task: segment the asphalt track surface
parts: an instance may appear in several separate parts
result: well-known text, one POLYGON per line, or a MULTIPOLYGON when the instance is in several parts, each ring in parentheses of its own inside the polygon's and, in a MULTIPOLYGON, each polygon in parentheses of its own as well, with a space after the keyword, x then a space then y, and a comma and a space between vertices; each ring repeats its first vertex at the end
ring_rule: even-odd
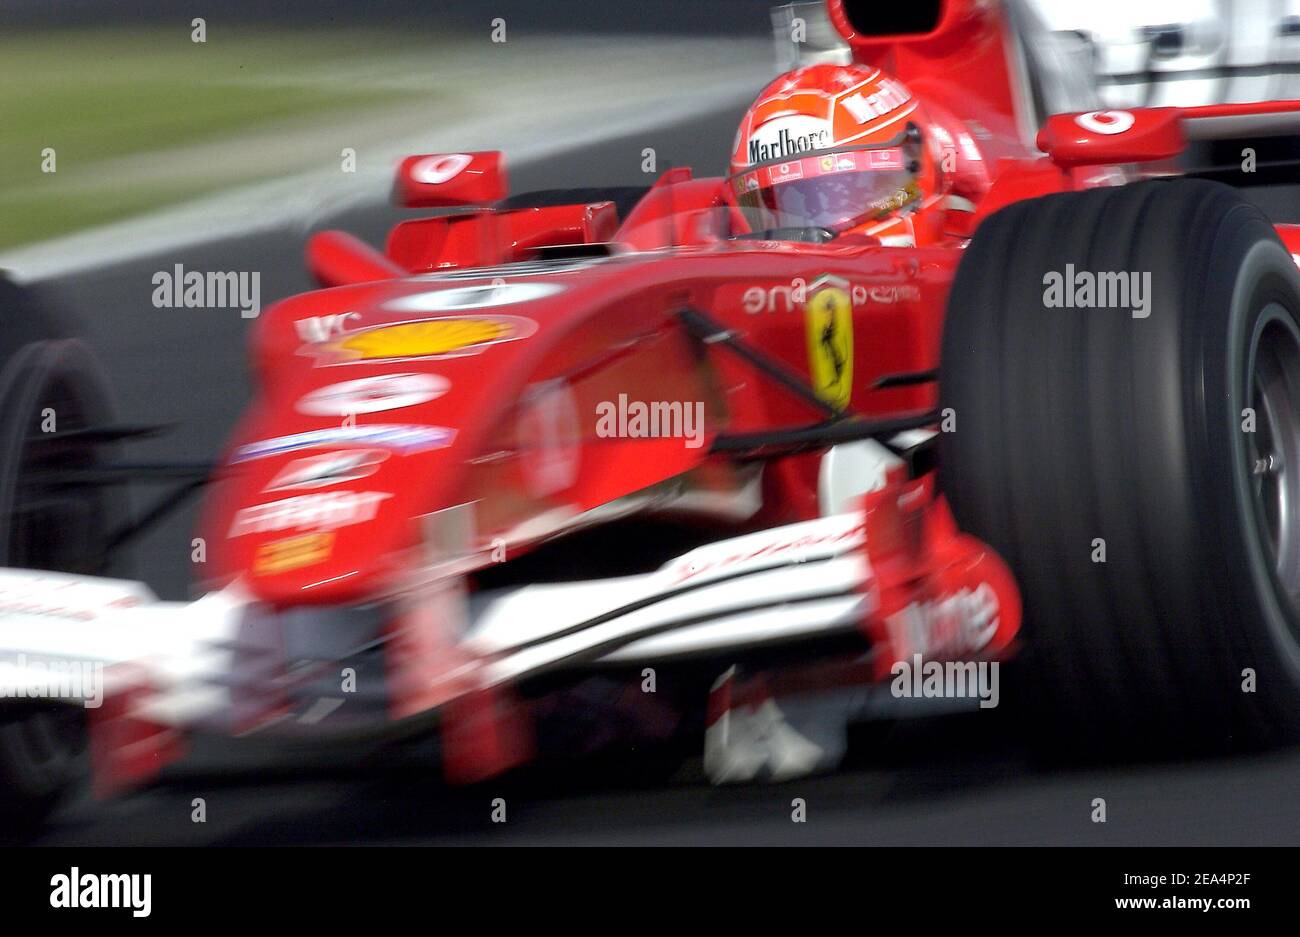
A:
MULTIPOLYGON (((657 759, 641 755, 539 768, 467 789, 445 789, 427 753, 415 747, 385 758, 357 752, 267 754, 246 744, 209 744, 155 788, 104 804, 82 797, 65 806, 37 841, 52 844, 541 843, 1041 844, 1294 844, 1300 837, 1300 751, 1229 760, 1050 768, 1036 760, 1032 741, 1005 707, 983 713, 918 721, 857 741, 848 768, 832 775, 775 786, 714 789, 701 782, 697 764, 689 762, 665 780, 657 759), (505 798, 506 823, 492 823, 492 801, 505 798), (1107 822, 1092 822, 1094 798, 1106 800, 1107 822), (792 822, 793 799, 803 798, 808 822, 792 822), (190 819, 196 796, 206 803, 206 823, 190 819)), ((244 360, 245 322, 235 312, 153 309, 150 276, 179 262, 191 270, 262 270, 262 303, 310 287, 300 260, 304 231, 287 230, 251 238, 223 241, 62 279, 53 284, 62 300, 78 312, 118 391, 123 420, 176 424, 171 434, 140 445, 137 458, 211 459, 251 394, 244 360)), ((663 160, 716 172, 731 142, 735 114, 710 114, 667 129, 610 142, 513 173, 513 190, 569 185, 644 184, 639 170, 642 147, 654 146, 663 160)), ((122 572, 145 580, 165 597, 185 597, 192 574, 188 548, 196 513, 191 506, 160 527, 132 553, 122 572)), ((377 243, 397 212, 374 207, 331 221, 377 243)), ((151 495, 135 493, 137 507, 151 495)))

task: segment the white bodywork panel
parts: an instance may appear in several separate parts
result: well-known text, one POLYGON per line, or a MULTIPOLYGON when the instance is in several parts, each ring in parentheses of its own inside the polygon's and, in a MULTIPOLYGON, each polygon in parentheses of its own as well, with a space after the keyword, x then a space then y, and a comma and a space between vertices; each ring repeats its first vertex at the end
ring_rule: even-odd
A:
MULTIPOLYGON (((856 512, 775 528, 697 548, 651 573, 610 580, 532 585, 472 597, 466 647, 486 662, 483 675, 490 684, 508 683, 543 671, 590 663, 657 659, 817 636, 856 628, 872 601, 864 587, 870 575, 862 545, 861 514, 856 512)), ((220 677, 229 671, 248 597, 236 586, 190 602, 163 602, 139 583, 25 570, 0 570, 0 695, 50 695, 55 683, 43 685, 41 675, 54 662, 102 670, 104 694, 115 692, 114 681, 146 682, 154 692, 144 714, 163 724, 185 725, 222 707, 227 697, 220 677)))
POLYGON ((468 642, 476 652, 497 658, 490 668, 493 682, 510 682, 608 645, 609 651, 597 659, 607 662, 664 658, 771 641, 787 640, 854 627, 866 611, 859 590, 871 575, 862 548, 861 514, 854 512, 772 529, 697 548, 652 573, 613 580, 531 585, 476 599, 468 642))
POLYGON ((160 601, 141 583, 46 572, 0 569, 0 696, 59 696, 60 675, 67 667, 103 674, 103 693, 115 692, 114 682, 129 676, 112 665, 133 664, 132 678, 144 672, 155 687, 171 689, 170 700, 173 718, 211 706, 213 689, 202 679, 221 672, 228 664, 229 650, 245 600, 233 591, 214 593, 190 603, 160 601))

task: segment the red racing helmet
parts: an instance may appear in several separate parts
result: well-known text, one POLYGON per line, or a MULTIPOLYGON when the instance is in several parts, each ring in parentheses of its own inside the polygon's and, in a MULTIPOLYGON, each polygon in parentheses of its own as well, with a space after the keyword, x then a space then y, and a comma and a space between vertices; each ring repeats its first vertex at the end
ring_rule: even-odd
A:
POLYGON ((743 118, 735 142, 725 196, 735 205, 749 233, 788 231, 792 229, 825 229, 836 235, 855 233, 875 236, 886 244, 910 245, 929 240, 933 225, 917 224, 918 213, 940 202, 945 188, 936 156, 930 152, 923 131, 925 120, 921 104, 901 82, 870 66, 818 64, 789 71, 765 87, 743 118))

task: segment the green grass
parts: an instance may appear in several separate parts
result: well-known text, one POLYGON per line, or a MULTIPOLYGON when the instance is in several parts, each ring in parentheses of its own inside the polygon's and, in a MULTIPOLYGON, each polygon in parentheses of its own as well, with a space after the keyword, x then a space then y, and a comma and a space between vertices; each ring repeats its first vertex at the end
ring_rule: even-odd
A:
POLYGON ((179 20, 176 30, 140 29, 29 33, 0 37, 0 248, 39 239, 154 208, 228 184, 232 176, 242 179, 276 174, 284 154, 265 159, 252 152, 246 166, 214 166, 210 183, 191 165, 171 180, 164 165, 153 179, 151 162, 162 151, 273 131, 281 121, 340 121, 350 112, 416 97, 431 98, 430 91, 384 80, 386 58, 428 38, 351 30, 347 32, 276 30, 229 35, 210 23, 207 43, 192 43, 187 20, 179 20), (42 150, 55 149, 58 173, 42 173, 42 150), (348 78, 358 68, 366 69, 363 81, 348 78))

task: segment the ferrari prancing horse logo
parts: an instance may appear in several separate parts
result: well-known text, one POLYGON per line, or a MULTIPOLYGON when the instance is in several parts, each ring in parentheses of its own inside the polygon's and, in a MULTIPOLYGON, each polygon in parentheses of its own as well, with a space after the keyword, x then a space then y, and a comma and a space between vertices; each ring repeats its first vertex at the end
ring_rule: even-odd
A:
POLYGON ((810 372, 814 390, 822 400, 839 410, 846 408, 851 398, 853 365, 853 323, 851 298, 847 291, 838 287, 826 287, 811 294, 806 304, 806 325, 810 372))

